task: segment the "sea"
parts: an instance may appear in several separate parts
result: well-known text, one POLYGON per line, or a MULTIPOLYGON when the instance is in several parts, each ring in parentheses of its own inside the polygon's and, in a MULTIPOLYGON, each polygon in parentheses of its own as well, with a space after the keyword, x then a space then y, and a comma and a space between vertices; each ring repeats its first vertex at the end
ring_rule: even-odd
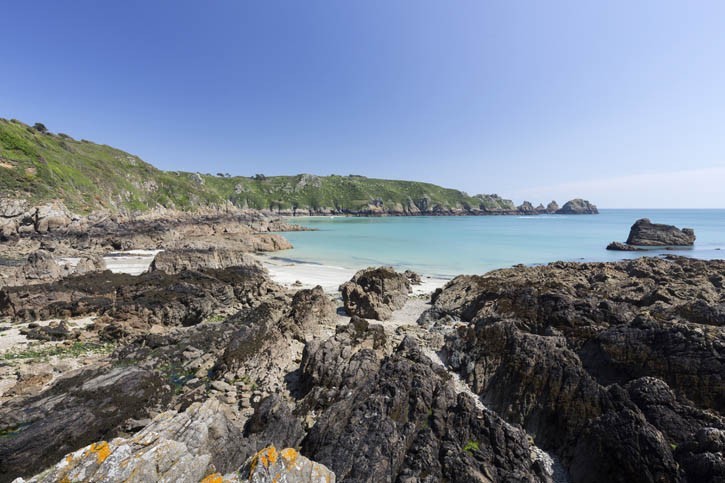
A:
POLYGON ((401 270, 410 269, 431 277, 450 278, 459 274, 481 274, 494 269, 508 267, 518 264, 533 265, 559 261, 612 261, 643 256, 679 255, 706 259, 725 258, 725 209, 601 209, 599 215, 473 216, 351 217, 342 216, 312 217, 296 217, 287 220, 317 230, 283 233, 294 245, 293 249, 275 253, 273 258, 354 269, 372 266, 388 265, 401 270), (693 248, 675 251, 656 249, 645 252, 617 252, 604 249, 611 241, 626 241, 631 225, 639 218, 648 218, 653 222, 693 228, 697 238, 693 248))

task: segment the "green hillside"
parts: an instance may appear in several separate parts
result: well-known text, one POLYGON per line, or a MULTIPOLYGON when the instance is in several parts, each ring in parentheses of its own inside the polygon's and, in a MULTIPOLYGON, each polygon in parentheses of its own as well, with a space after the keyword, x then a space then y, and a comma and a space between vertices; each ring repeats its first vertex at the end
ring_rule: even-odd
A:
POLYGON ((228 201, 241 208, 263 209, 291 211, 296 210, 331 211, 352 213, 379 212, 485 211, 503 212, 516 210, 512 202, 493 195, 470 196, 460 191, 420 182, 373 179, 360 176, 317 176, 313 175, 234 177, 194 173, 162 171, 133 155, 111 147, 48 132, 38 125, 32 127, 15 120, 0 119, 0 197, 19 197, 38 203, 50 200, 62 200, 73 212, 86 213, 98 209, 131 213, 144 211, 159 206, 187 210, 221 205, 228 201))

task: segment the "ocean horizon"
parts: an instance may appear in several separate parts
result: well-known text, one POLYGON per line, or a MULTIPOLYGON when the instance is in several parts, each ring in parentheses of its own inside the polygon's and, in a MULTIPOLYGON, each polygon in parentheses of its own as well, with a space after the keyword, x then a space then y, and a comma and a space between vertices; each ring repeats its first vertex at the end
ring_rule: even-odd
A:
POLYGON ((599 215, 465 216, 385 216, 381 217, 329 216, 289 217, 290 221, 316 230, 283 234, 294 245, 293 249, 276 253, 275 258, 299 262, 359 269, 369 266, 386 265, 402 270, 409 269, 434 278, 449 278, 461 274, 478 274, 519 264, 534 265, 557 261, 604 262, 648 256, 679 255, 704 259, 725 258, 725 209, 601 209, 599 215), (653 222, 695 229, 697 240, 692 248, 672 250, 658 248, 640 252, 621 252, 605 250, 611 241, 625 241, 634 222, 641 218, 648 218, 653 222))

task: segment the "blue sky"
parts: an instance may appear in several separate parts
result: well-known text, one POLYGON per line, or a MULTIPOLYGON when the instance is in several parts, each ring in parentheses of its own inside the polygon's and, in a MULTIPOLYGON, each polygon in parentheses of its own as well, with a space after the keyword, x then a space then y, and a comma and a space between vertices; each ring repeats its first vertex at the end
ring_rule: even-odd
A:
POLYGON ((424 180, 474 193, 494 193, 535 202, 584 196, 604 207, 725 207, 725 33, 725 1, 425 1, 180 1, 38 1, 6 3, 1 10, 5 43, 0 80, 0 117, 44 122, 49 129, 123 148, 164 169, 239 174, 361 174, 373 177, 424 180))

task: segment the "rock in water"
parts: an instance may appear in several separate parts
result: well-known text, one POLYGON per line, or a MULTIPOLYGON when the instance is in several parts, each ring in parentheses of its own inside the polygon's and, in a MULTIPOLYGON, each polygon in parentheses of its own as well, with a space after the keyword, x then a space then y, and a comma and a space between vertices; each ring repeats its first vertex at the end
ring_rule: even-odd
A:
POLYGON ((340 287, 345 308, 349 315, 355 315, 365 318, 380 320, 388 320, 392 315, 392 311, 402 308, 406 301, 411 290, 410 280, 403 274, 398 273, 390 267, 381 267, 377 268, 368 268, 357 272, 351 280, 340 287))
POLYGON ((294 448, 287 448, 279 451, 272 445, 258 452, 240 471, 240 475, 243 479, 248 474, 248 482, 254 483, 335 483, 336 479, 335 474, 323 465, 316 463, 301 455, 294 448))
POLYGON ((168 274, 174 274, 186 270, 213 269, 222 269, 234 266, 240 266, 261 268, 261 265, 250 255, 237 250, 233 250, 221 248, 212 248, 208 249, 175 249, 162 251, 156 255, 148 271, 162 271, 168 274))
POLYGON ((654 224, 647 217, 636 221, 631 227, 629 236, 626 242, 628 245, 649 246, 692 246, 696 238, 693 230, 689 228, 684 228, 681 230, 672 225, 660 224, 654 224))
POLYGON ((645 249, 634 246, 628 245, 626 243, 616 242, 617 241, 609 243, 606 248, 607 250, 618 251, 645 251, 645 249))
POLYGON ((583 199, 579 199, 574 199, 567 202, 560 209, 556 210, 555 214, 599 214, 597 207, 588 201, 583 199))

